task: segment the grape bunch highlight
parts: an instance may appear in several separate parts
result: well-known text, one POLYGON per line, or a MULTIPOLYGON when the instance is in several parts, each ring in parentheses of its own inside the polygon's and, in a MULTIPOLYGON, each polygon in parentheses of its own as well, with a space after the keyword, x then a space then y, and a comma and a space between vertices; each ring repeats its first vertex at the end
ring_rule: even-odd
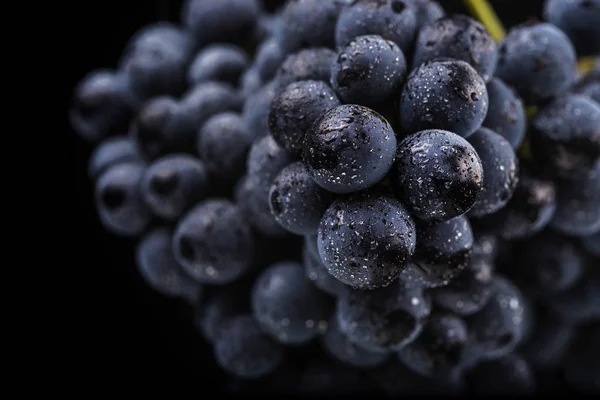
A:
POLYGON ((465 14, 447 14, 440 0, 286 0, 272 13, 258 0, 186 0, 178 23, 160 21, 139 30, 126 44, 116 68, 92 70, 75 88, 69 118, 76 133, 96 146, 88 161, 99 222, 112 234, 136 239, 135 260, 142 279, 164 296, 180 298, 192 306, 199 339, 212 343, 215 363, 232 377, 231 392, 325 394, 532 394, 552 387, 549 381, 563 380, 571 391, 600 393, 600 12, 600 0, 545 0, 542 21, 529 21, 504 29, 485 0, 466 0, 465 14))

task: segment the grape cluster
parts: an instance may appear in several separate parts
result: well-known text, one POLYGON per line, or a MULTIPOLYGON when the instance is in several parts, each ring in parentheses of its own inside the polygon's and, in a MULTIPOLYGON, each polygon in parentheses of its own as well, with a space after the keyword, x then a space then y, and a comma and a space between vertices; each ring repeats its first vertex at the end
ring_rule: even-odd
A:
POLYGON ((215 362, 238 380, 230 389, 311 394, 380 392, 388 395, 458 393, 529 394, 548 386, 548 376, 563 376, 572 390, 600 392, 600 134, 599 63, 587 75, 577 73, 577 57, 600 55, 600 0, 546 0, 543 21, 514 26, 498 44, 482 24, 468 15, 449 14, 434 0, 288 0, 272 14, 257 0, 188 0, 182 9, 180 25, 163 22, 144 27, 131 38, 116 69, 92 71, 76 86, 69 120, 81 137, 98 145, 89 160, 89 176, 95 183, 95 203, 101 224, 116 235, 138 238, 136 261, 141 276, 162 295, 183 298, 194 306, 196 327, 213 348, 215 362))

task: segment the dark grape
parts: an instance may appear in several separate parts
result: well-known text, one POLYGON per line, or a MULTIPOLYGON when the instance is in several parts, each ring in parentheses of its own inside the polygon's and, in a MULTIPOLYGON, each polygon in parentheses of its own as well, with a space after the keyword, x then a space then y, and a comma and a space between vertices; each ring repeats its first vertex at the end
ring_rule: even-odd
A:
POLYGON ((420 288, 407 289, 399 283, 395 283, 386 287, 373 290, 348 290, 338 298, 336 314, 340 328, 350 341, 373 352, 383 352, 398 351, 416 339, 421 332, 431 311, 431 304, 429 296, 420 288))
POLYGON ((320 256, 329 273, 347 285, 363 289, 385 286, 394 281, 405 267, 414 251, 416 242, 416 232, 413 220, 399 201, 390 197, 367 193, 351 197, 338 199, 332 203, 323 216, 318 233, 318 247, 320 256))
POLYGON ((193 86, 206 81, 222 81, 237 87, 240 78, 245 69, 248 68, 250 62, 248 56, 244 50, 234 45, 226 44, 215 44, 204 48, 196 55, 189 68, 187 78, 189 85, 193 86))
POLYGON ((356 192, 371 187, 385 177, 394 162, 397 143, 395 134, 391 126, 385 118, 369 108, 358 105, 342 105, 330 110, 314 123, 305 136, 304 143, 303 159, 309 173, 315 182, 327 190, 337 193, 347 193, 356 192))
POLYGON ((143 159, 135 143, 130 137, 122 136, 116 136, 104 140, 98 144, 90 156, 88 163, 88 174, 91 180, 94 181, 112 166, 127 162, 144 163, 143 159))
POLYGON ((556 0, 546 0, 544 8, 544 16, 546 20, 555 25, 565 32, 572 42, 579 56, 585 56, 600 55, 600 26, 597 21, 600 21, 600 0, 576 0, 572 1, 556 0))
POLYGON ((526 103, 544 100, 564 92, 574 81, 576 74, 576 56, 574 48, 567 36, 559 29, 553 25, 545 23, 532 23, 516 26, 511 29, 500 43, 499 48, 499 57, 495 75, 505 83, 515 88, 526 103))
POLYGON ((329 273, 327 269, 323 264, 318 253, 313 254, 306 244, 303 250, 303 263, 305 270, 306 277, 320 290, 332 296, 336 297, 342 295, 344 291, 348 289, 346 285, 329 273))
POLYGON ((197 143, 198 154, 205 165, 210 175, 218 180, 228 182, 234 182, 243 174, 245 167, 248 153, 253 142, 253 137, 245 121, 239 114, 231 112, 224 112, 216 115, 207 120, 198 132, 197 143))
POLYGON ((95 201, 98 214, 101 223, 108 231, 121 236, 136 236, 142 234, 150 224, 152 217, 150 210, 144 204, 139 186, 140 180, 145 169, 144 164, 134 163, 125 163, 112 166, 100 176, 96 183, 95 190, 95 201))
POLYGON ((188 65, 193 55, 194 44, 193 39, 186 30, 166 22, 159 22, 142 28, 131 37, 123 52, 120 62, 119 68, 126 77, 131 90, 139 101, 143 101, 158 95, 179 95, 185 90, 186 76, 188 65))
POLYGON ((321 340, 321 344, 325 351, 329 353, 334 358, 344 363, 356 368, 371 368, 383 363, 389 358, 389 354, 382 352, 374 352, 361 347, 357 344, 351 342, 341 330, 336 317, 334 316, 329 323, 327 331, 323 336, 321 340))
POLYGON ((480 219, 474 220, 474 224, 486 231, 497 234, 507 240, 525 238, 536 234, 549 224, 554 214, 556 207, 556 189, 554 183, 526 165, 520 165, 518 182, 512 197, 506 205, 496 212, 485 216, 480 219))
POLYGON ((579 236, 588 236, 596 233, 600 231, 600 192, 600 162, 598 162, 594 168, 588 173, 569 179, 560 179, 556 181, 557 207, 550 224, 553 229, 566 235, 579 236))
POLYGON ((484 180, 482 163, 476 151, 466 140, 451 132, 440 130, 425 130, 407 137, 398 145, 398 154, 395 169, 395 184, 400 197, 414 216, 422 220, 431 221, 444 221, 463 214, 471 208, 478 198, 482 190, 484 180))
POLYGON ((265 335, 252 315, 243 314, 230 319, 224 323, 214 341, 214 353, 217 363, 225 370, 237 376, 248 379, 255 379, 267 375, 272 372, 283 362, 285 355, 285 348, 265 335))
POLYGON ((284 168, 274 180, 269 192, 269 204, 271 212, 279 224, 288 231, 301 235, 315 234, 319 227, 322 216, 333 200, 331 194, 317 185, 309 175, 302 162, 295 162, 284 168))
POLYGON ((277 35, 283 49, 289 53, 305 47, 322 47, 335 48, 335 23, 341 9, 348 0, 293 0, 286 2, 281 13, 281 21, 277 35))
POLYGON ((331 66, 331 85, 345 103, 359 104, 377 109, 387 105, 392 97, 397 95, 406 77, 407 69, 404 53, 396 44, 377 35, 366 35, 354 38, 344 47, 339 49, 338 53, 331 66))
POLYGON ((517 156, 514 150, 508 141, 500 135, 486 128, 479 128, 468 140, 480 157, 483 168, 483 173, 484 177, 482 190, 475 203, 469 211, 469 216, 480 217, 491 214, 503 208, 509 201, 512 197, 517 186, 519 178, 519 164, 517 156))
POLYGON ((473 243, 473 235, 469 221, 465 216, 459 216, 447 221, 441 222, 417 222, 417 246, 412 261, 424 274, 424 278, 428 283, 428 287, 444 286, 460 273, 470 262, 473 243))
POLYGON ((402 126, 405 132, 409 134, 428 129, 438 129, 450 131, 466 138, 478 129, 482 125, 488 110, 488 96, 485 82, 469 64, 463 61, 450 59, 437 59, 421 64, 410 73, 402 91, 400 99, 400 117, 402 126))
POLYGON ((252 306, 253 312, 262 329, 278 341, 285 344, 300 344, 308 342, 318 334, 325 331, 330 315, 333 310, 333 304, 327 296, 313 287, 305 276, 304 270, 301 265, 293 262, 282 262, 267 267, 255 281, 252 292, 252 306))
POLYGON ((410 50, 417 28, 417 16, 415 10, 408 1, 394 0, 355 0, 341 10, 335 29, 335 39, 337 46, 345 46, 355 37, 372 34, 377 35, 394 42, 406 53, 410 50))
POLYGON ((517 149, 524 140, 527 126, 527 122, 524 105, 517 93, 498 78, 494 77, 486 85, 489 101, 488 111, 485 119, 482 125, 501 135, 510 143, 513 148, 517 149))
POLYGON ((273 80, 277 90, 281 90, 291 83, 304 80, 309 80, 322 81, 328 83, 330 82, 330 67, 336 53, 331 49, 320 47, 316 47, 302 50, 288 56, 279 67, 273 80))
POLYGON ((179 220, 173 239, 173 250, 175 257, 189 275, 201 283, 214 284, 225 284, 236 280, 250 267, 253 251, 253 238, 248 224, 242 217, 237 207, 229 201, 221 199, 210 199, 200 203, 195 206, 179 220))
POLYGON ((208 173, 203 162, 189 155, 172 153, 156 160, 147 167, 140 181, 140 189, 144 202, 155 215, 166 219, 175 220, 209 194, 209 186, 208 173))
POLYGON ((82 78, 74 89, 73 98, 69 114, 69 121, 74 130, 82 137, 91 142, 96 142, 110 135, 125 133, 135 105, 136 101, 130 90, 126 76, 111 71, 102 69, 92 71, 82 78))
POLYGON ((498 56, 496 43, 483 25, 468 16, 460 14, 452 14, 433 21, 423 26, 418 32, 412 64, 412 69, 416 68, 422 63, 443 57, 465 61, 473 67, 486 83, 491 79, 495 70, 498 56))
POLYGON ((567 95, 554 101, 540 110, 531 120, 531 151, 536 160, 542 165, 550 167, 552 171, 561 176, 568 177, 581 175, 600 162, 600 110, 600 105, 584 96, 578 95, 567 95))
POLYGON ((176 296, 181 297, 189 301, 193 304, 201 297, 202 287, 184 272, 182 268, 174 258, 172 250, 172 234, 171 230, 165 227, 156 228, 145 234, 137 244, 135 252, 135 258, 137 267, 141 275, 148 284, 158 292, 167 296, 176 296))
POLYGON ((270 133, 276 142, 289 152, 297 154, 302 153, 305 134, 314 122, 331 109, 341 104, 335 93, 325 82, 308 80, 294 82, 285 87, 273 100, 271 104, 268 119, 270 133))
POLYGON ((216 2, 212 0, 187 0, 182 4, 180 20, 183 26, 192 34, 197 45, 202 46, 212 43, 221 43, 230 42, 242 44, 249 38, 253 36, 261 8, 258 0, 220 0, 216 2))
POLYGON ((463 271, 445 286, 437 288, 431 291, 431 295, 435 305, 439 307, 453 312, 459 315, 471 315, 481 310, 488 302, 492 294, 492 286, 494 265, 491 260, 485 258, 477 255, 474 250, 471 260, 463 271))
POLYGON ((462 369, 465 361, 465 353, 469 345, 469 340, 466 323, 460 317, 447 313, 434 313, 429 318, 427 323, 416 340, 398 352, 399 359, 408 368, 420 375, 432 377, 445 378, 450 377, 462 369))
POLYGON ((509 353, 520 343, 524 336, 526 323, 525 318, 527 304, 520 290, 511 282, 505 278, 497 275, 491 284, 492 295, 484 308, 467 318, 468 329, 472 339, 472 345, 479 349, 480 355, 483 359, 497 359, 509 353))

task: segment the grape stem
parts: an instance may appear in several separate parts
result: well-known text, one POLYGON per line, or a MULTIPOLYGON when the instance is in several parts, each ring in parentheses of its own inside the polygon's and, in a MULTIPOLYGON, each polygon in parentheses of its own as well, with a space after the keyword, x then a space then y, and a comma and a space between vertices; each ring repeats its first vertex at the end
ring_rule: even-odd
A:
POLYGON ((485 27, 496 42, 501 41, 505 35, 505 28, 492 7, 487 0, 464 0, 465 4, 473 16, 479 20, 485 27))

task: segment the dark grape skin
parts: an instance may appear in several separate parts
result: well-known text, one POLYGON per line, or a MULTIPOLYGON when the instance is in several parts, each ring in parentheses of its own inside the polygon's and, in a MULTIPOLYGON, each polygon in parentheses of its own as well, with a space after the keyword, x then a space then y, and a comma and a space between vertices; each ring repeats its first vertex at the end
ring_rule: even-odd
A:
POLYGON ((302 154, 305 134, 310 128, 313 123, 329 110, 342 104, 333 90, 327 83, 320 81, 306 80, 294 82, 285 87, 272 101, 268 117, 269 131, 276 142, 290 153, 297 154, 302 154))
POLYGON ((236 87, 242 74, 248 67, 250 63, 249 57, 243 49, 237 46, 229 44, 215 44, 203 48, 194 58, 189 67, 187 74, 187 81, 190 86, 194 86, 200 83, 208 81, 219 81, 224 82, 236 87))
POLYGON ((600 104, 600 72, 590 72, 585 75, 576 81, 571 89, 571 92, 588 97, 596 102, 600 104))
POLYGON ((111 167, 123 163, 127 163, 131 162, 144 164, 144 160, 133 140, 129 137, 125 136, 117 136, 104 139, 99 143, 93 151, 89 158, 88 165, 88 175, 93 182, 104 172, 111 167))
POLYGON ((519 178, 519 162, 516 153, 508 141, 503 137, 487 128, 482 127, 468 138, 469 143, 474 147, 482 162, 484 178, 482 190, 476 202, 468 212, 468 215, 476 218, 491 214, 503 208, 511 199, 517 186, 519 178))
POLYGON ((342 194, 356 192, 373 186, 385 177, 394 163, 397 143, 395 134, 389 122, 382 116, 373 110, 359 105, 341 105, 330 110, 314 123, 305 135, 303 157, 304 162, 310 175, 318 185, 329 191, 342 194))
POLYGON ((236 185, 234 189, 234 199, 242 215, 250 224, 255 232, 267 237, 274 238, 279 238, 287 236, 291 233, 284 229, 277 221, 274 217, 271 211, 269 201, 269 191, 272 183, 262 177, 245 174, 236 185))
POLYGON ((550 231, 545 231, 526 241, 517 244, 515 251, 518 256, 514 264, 515 271, 511 275, 523 282, 529 292, 553 298, 557 293, 563 292, 574 286, 582 276, 585 264, 585 258, 573 240, 550 231))
POLYGON ((166 22, 158 22, 142 28, 131 37, 124 50, 119 63, 119 69, 127 78, 128 84, 138 101, 144 101, 159 95, 166 95, 179 96, 185 89, 187 68, 193 56, 194 44, 193 39, 186 30, 166 22))
POLYGON ((197 147, 200 158, 204 163, 211 177, 221 182, 235 182, 244 172, 248 154, 254 139, 246 123, 239 113, 225 112, 216 115, 208 119, 204 125, 199 129, 197 140, 197 147))
POLYGON ((466 316, 479 312, 486 305, 492 294, 491 285, 493 278, 494 265, 491 260, 474 253, 467 267, 447 285, 430 291, 432 299, 436 307, 448 310, 459 315, 466 316))
POLYGON ((217 2, 210 0, 187 0, 182 4, 180 19, 182 24, 192 35, 198 48, 211 43, 230 43, 242 44, 252 37, 259 17, 261 13, 261 6, 258 0, 221 0, 217 2))
POLYGON ((484 178, 481 161, 473 146, 464 139, 452 132, 440 130, 425 130, 406 137, 398 146, 397 162, 394 168, 394 176, 393 183, 398 194, 412 214, 417 218, 426 221, 444 221, 466 213, 474 204, 482 191, 484 178))
POLYGON ((132 126, 131 132, 140 150, 147 158, 152 159, 173 152, 195 152, 198 128, 212 116, 225 111, 236 111, 240 109, 240 98, 233 88, 225 83, 215 82, 207 82, 198 85, 187 92, 182 99, 178 101, 169 97, 157 97, 144 104, 132 126))
POLYGON ((286 57, 286 55, 279 41, 276 37, 271 37, 260 43, 255 55, 254 64, 260 78, 265 81, 270 79, 276 74, 277 70, 286 57))
MULTIPOLYGON (((475 229, 474 241, 472 249, 472 258, 479 258, 492 264, 492 268, 496 259, 501 248, 501 242, 498 237, 487 233, 478 231, 475 229)), ((473 223, 471 220, 472 228, 478 228, 473 223)))
POLYGON ((396 280, 414 253, 416 242, 416 232, 414 222, 404 207, 397 199, 384 195, 363 193, 354 196, 344 197, 335 200, 323 215, 318 232, 318 248, 321 259, 328 270, 335 278, 352 287, 362 289, 371 289, 388 285, 396 280))
POLYGON ((173 122, 177 131, 183 131, 192 138, 192 143, 195 144, 198 129, 212 116, 225 111, 240 111, 242 104, 242 99, 232 86, 222 82, 211 81, 201 83, 189 89, 180 100, 177 112, 178 116, 173 122))
POLYGON ((78 82, 74 89, 72 101, 69 111, 69 121, 73 129, 84 139, 93 143, 97 143, 105 137, 126 132, 130 120, 137 102, 129 89, 126 76, 107 69, 92 70, 78 82))
POLYGON ((380 365, 386 361, 389 357, 388 353, 377 352, 369 351, 350 341, 341 330, 335 316, 330 319, 327 331, 321 338, 320 342, 323 349, 335 359, 355 368, 367 369, 380 365))
POLYGON ((582 324, 591 321, 600 319, 600 273, 592 259, 587 269, 575 285, 566 290, 549 297, 545 300, 550 309, 564 320, 572 324, 582 324))
POLYGON ((473 243, 473 233, 468 219, 464 216, 458 216, 447 221, 439 222, 425 222, 417 221, 416 225, 417 231, 417 246, 412 261, 422 272, 430 288, 446 285, 462 271, 470 263, 473 243))
POLYGON ((557 189, 557 207, 550 225, 555 230, 566 235, 579 236, 588 236, 600 232, 600 200, 600 162, 598 162, 594 168, 590 172, 571 179, 560 179, 555 181, 557 189))
POLYGON ((551 0, 546 0, 544 7, 544 18, 549 22, 561 29, 570 39, 574 46, 578 56, 589 56, 600 55, 600 26, 597 21, 600 21, 600 0, 579 0, 573 1, 551 0))
POLYGON ((436 59, 421 64, 410 73, 401 93, 400 100, 400 118, 403 130, 408 134, 430 129, 438 129, 450 131, 466 138, 475 132, 482 124, 488 111, 488 94, 484 81, 470 65, 464 61, 449 59, 436 59))
POLYGON ((350 0, 330 0, 326 1, 318 0, 292 0, 285 3, 281 12, 281 22, 278 28, 276 35, 286 53, 290 53, 306 47, 320 47, 335 48, 335 24, 339 13, 342 8, 350 0))
POLYGON ((588 252, 596 257, 600 258, 600 230, 599 232, 592 235, 588 236, 582 238, 582 242, 584 247, 588 252))
POLYGON ((100 222, 110 232, 119 236, 132 237, 142 234, 152 221, 152 214, 143 202, 141 193, 139 189, 139 183, 146 166, 142 164, 133 162, 115 165, 104 172, 95 183, 95 203, 100 222))
POLYGON ((410 7, 410 3, 399 0, 355 0, 341 10, 335 28, 335 42, 338 47, 344 46, 354 38, 360 36, 373 34, 381 36, 385 39, 393 41, 406 53, 410 50, 417 28, 417 16, 414 8, 410 7))
POLYGON ((261 87, 258 88, 249 95, 244 103, 242 111, 242 115, 254 138, 258 138, 266 136, 269 134, 268 122, 268 116, 271 103, 277 92, 276 87, 274 82, 270 82, 261 87))
POLYGON ((254 245, 253 237, 249 225, 242 216, 238 208, 228 200, 213 198, 199 203, 190 210, 178 221, 173 238, 173 251, 176 259, 189 275, 201 283, 220 285, 229 283, 237 279, 250 268, 254 245))
POLYGON ((471 338, 472 346, 478 349, 480 359, 496 359, 510 353, 523 339, 526 328, 526 308, 528 304, 517 286, 507 279, 497 274, 491 284, 492 294, 485 307, 476 313, 467 317, 466 320, 471 338))
POLYGON ((210 194, 210 183, 208 173, 204 163, 191 155, 172 153, 151 162, 144 172, 139 183, 142 197, 147 207, 157 216, 169 220, 175 220, 180 217, 195 204, 210 194))
POLYGON ((498 57, 497 46, 490 34, 482 24, 470 17, 460 14, 451 14, 423 26, 418 32, 412 62, 412 69, 416 68, 422 63, 439 58, 450 58, 464 61, 470 64, 482 78, 487 83, 494 74, 498 57))
POLYGON ((177 133, 171 129, 172 121, 177 118, 176 112, 179 106, 177 100, 168 96, 158 96, 151 99, 142 105, 132 122, 130 129, 130 137, 134 140, 136 147, 143 157, 150 160, 173 151, 184 148, 188 141, 192 141, 184 137, 178 137, 177 133))
POLYGON ((270 136, 266 136, 258 139, 253 143, 247 158, 247 174, 254 179, 264 182, 267 186, 266 191, 268 191, 275 178, 283 168, 294 161, 291 155, 284 149, 270 136))
POLYGON ((550 222, 556 209, 556 188, 553 182, 527 163, 519 165, 519 179, 513 196, 505 206, 496 212, 485 216, 479 219, 473 219, 473 223, 483 231, 497 235, 507 240, 521 239, 533 236, 545 228, 550 222))
POLYGON ((269 204, 271 212, 279 224, 288 231, 300 235, 316 234, 322 217, 333 200, 333 195, 320 187, 312 180, 302 162, 295 162, 282 169, 274 180, 269 192, 269 204))
POLYGON ((253 96, 257 96, 259 91, 264 88, 265 83, 261 77, 259 73, 258 68, 253 64, 247 69, 243 72, 240 78, 239 89, 240 96, 245 100, 253 96))
POLYGON ((555 26, 547 23, 539 23, 535 22, 516 26, 510 29, 499 45, 499 57, 495 75, 505 83, 515 88, 526 104, 539 102, 565 92, 575 80, 576 74, 576 55, 573 46, 566 35, 555 26))
POLYGON ((337 300, 336 314, 341 332, 352 342, 366 349, 376 352, 393 352, 401 349, 416 339, 421 332, 431 311, 431 302, 429 296, 420 287, 407 288, 399 282, 395 283, 386 287, 372 290, 346 290, 337 300))
POLYGON ((307 279, 311 281, 316 288, 331 296, 336 297, 342 295, 344 291, 348 289, 348 287, 330 274, 318 255, 311 252, 305 244, 303 251, 302 259, 307 279))
POLYGON ((474 393, 482 395, 531 395, 535 393, 536 387, 536 376, 529 363, 520 355, 516 353, 512 353, 495 360, 485 361, 479 364, 472 370, 468 374, 467 379, 470 390, 474 393))
POLYGON ((247 306, 249 296, 244 287, 236 282, 212 293, 203 296, 201 301, 195 304, 194 315, 194 325, 202 335, 204 339, 212 344, 218 336, 222 325, 230 319, 242 313, 251 312, 250 307, 247 306))
POLYGON ((527 125, 527 121, 523 102, 516 92, 497 77, 493 77, 486 85, 489 101, 488 111, 485 119, 483 122, 483 126, 490 129, 504 137, 511 145, 514 149, 518 149, 525 137, 527 125))
POLYGON ((440 395, 444 396, 461 394, 464 390, 464 384, 461 374, 456 374, 448 378, 440 378, 428 377, 417 374, 403 364, 396 357, 392 357, 384 364, 367 371, 368 377, 372 384, 387 396, 392 397, 411 395, 440 395))
POLYGON ((151 288, 164 295, 170 297, 180 297, 188 301, 192 304, 196 304, 202 296, 203 291, 203 287, 184 272, 182 268, 175 259, 172 252, 172 229, 163 226, 152 229, 143 235, 137 244, 135 250, 135 260, 138 271, 144 280, 151 288))
POLYGON ((300 345, 308 342, 326 330, 329 318, 333 310, 334 304, 329 297, 315 288, 305 276, 303 267, 295 262, 281 262, 267 267, 255 280, 252 291, 252 307, 253 313, 263 331, 281 343, 291 345, 300 345))
POLYGON ((554 370, 560 366, 567 352, 575 332, 575 328, 569 323, 565 321, 547 309, 541 309, 536 311, 534 330, 532 334, 526 342, 519 347, 519 351, 532 366, 538 370, 543 371, 549 371, 554 370))
POLYGON ((407 68, 404 54, 398 45, 377 35, 366 35, 354 38, 343 48, 338 49, 337 56, 331 65, 331 85, 344 103, 358 104, 377 109, 384 108, 393 96, 399 92, 407 74, 407 68))
POLYGON ((277 90, 281 90, 291 83, 303 80, 309 80, 322 81, 328 83, 330 82, 330 67, 336 54, 333 50, 321 47, 316 47, 301 50, 295 53, 288 55, 278 69, 273 80, 275 86, 277 90))
POLYGON ((280 344, 274 341, 262 332, 257 322, 251 314, 242 314, 229 319, 224 323, 215 339, 213 348, 215 358, 219 366, 228 372, 239 377, 249 379, 256 379, 267 375, 275 370, 285 360, 285 348, 280 344))
POLYGON ((598 339, 600 336, 600 325, 597 321, 594 323, 580 328, 576 336, 573 340, 564 363, 565 377, 567 382, 570 387, 580 393, 587 394, 598 394, 600 391, 600 382, 597 377, 600 376, 600 348, 598 339))
POLYGON ((539 164, 547 166, 557 176, 566 177, 579 176, 600 162, 600 105, 584 96, 578 95, 568 95, 557 99, 541 109, 531 120, 531 131, 530 138, 532 155, 539 164))
POLYGON ((425 25, 434 21, 444 16, 445 12, 439 2, 432 0, 403 0, 411 6, 416 14, 417 22, 417 30, 425 25))
POLYGON ((448 313, 442 313, 436 312, 429 316, 428 320, 422 331, 416 339, 398 352, 399 359, 406 367, 423 376, 439 378, 449 378, 464 368, 465 356, 469 346, 469 340, 466 323, 458 316, 448 313))

